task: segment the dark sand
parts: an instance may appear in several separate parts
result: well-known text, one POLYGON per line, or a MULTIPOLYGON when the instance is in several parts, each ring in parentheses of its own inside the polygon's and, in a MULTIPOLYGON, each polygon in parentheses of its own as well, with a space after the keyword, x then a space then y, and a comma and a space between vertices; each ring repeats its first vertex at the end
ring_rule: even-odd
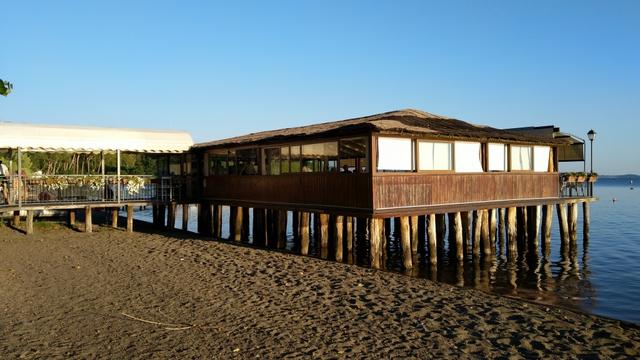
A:
POLYGON ((6 227, 0 229, 0 358, 336 358, 476 357, 551 358, 634 358, 640 353, 640 327, 616 321, 459 288, 393 273, 378 271, 305 257, 198 239, 195 235, 177 232, 170 234, 133 233, 96 226, 95 233, 86 234, 67 229, 35 229, 40 232, 30 237, 6 227), (156 325, 128 318, 123 313, 146 320, 174 325, 156 325))

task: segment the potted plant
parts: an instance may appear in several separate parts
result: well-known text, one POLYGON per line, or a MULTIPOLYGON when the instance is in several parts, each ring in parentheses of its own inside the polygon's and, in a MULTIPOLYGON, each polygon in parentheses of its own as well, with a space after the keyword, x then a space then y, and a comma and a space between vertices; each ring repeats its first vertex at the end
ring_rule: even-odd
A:
POLYGON ((576 182, 581 183, 585 182, 587 175, 585 172, 579 172, 577 173, 576 174, 576 182))
POLYGON ((572 183, 576 182, 576 177, 575 173, 570 172, 568 173, 563 173, 562 177, 563 181, 568 183, 572 183))
POLYGON ((589 174, 588 173, 587 180, 588 182, 593 183, 597 181, 598 175, 597 173, 593 172, 589 174))

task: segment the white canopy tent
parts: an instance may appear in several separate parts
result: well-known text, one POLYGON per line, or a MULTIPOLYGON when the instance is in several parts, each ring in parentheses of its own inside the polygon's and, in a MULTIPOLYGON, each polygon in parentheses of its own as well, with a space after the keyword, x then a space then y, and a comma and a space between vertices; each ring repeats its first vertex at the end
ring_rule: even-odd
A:
MULTIPOLYGON (((130 152, 156 154, 177 154, 187 152, 193 144, 193 139, 189 133, 182 131, 174 131, 94 127, 55 125, 41 125, 7 122, 0 122, 0 149, 17 150, 18 170, 18 177, 22 176, 21 153, 26 152, 51 152, 102 153, 102 174, 104 178, 104 153, 117 153, 117 173, 118 183, 120 180, 120 152, 130 152)), ((117 198, 120 203, 120 187, 118 188, 117 198)))

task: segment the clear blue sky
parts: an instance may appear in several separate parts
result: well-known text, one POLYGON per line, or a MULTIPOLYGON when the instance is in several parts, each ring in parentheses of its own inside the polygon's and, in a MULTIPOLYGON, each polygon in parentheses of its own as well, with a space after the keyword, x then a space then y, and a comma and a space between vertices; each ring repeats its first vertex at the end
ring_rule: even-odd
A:
POLYGON ((409 107, 498 127, 554 124, 582 136, 592 127, 598 132, 595 149, 596 170, 602 173, 640 173, 639 129, 640 109, 640 1, 351 1, 101 1, 5 1, 1 7, 0 78, 14 82, 14 93, 0 100, 0 119, 23 122, 179 129, 190 131, 198 142, 257 131, 327 121, 409 107))

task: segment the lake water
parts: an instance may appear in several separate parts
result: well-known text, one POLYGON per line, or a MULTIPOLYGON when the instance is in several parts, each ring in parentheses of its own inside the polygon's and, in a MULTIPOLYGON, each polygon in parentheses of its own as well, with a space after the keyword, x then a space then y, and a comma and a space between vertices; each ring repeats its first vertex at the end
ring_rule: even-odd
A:
MULTIPOLYGON (((535 251, 529 251, 515 261, 507 261, 504 250, 505 246, 496 241, 497 256, 490 262, 465 260, 462 266, 449 256, 448 240, 442 248, 437 268, 430 267, 425 256, 421 256, 419 269, 413 271, 411 275, 427 278, 460 286, 471 287, 486 291, 596 314, 640 324, 640 217, 640 189, 631 190, 628 181, 599 181, 594 191, 599 200, 591 204, 591 225, 590 234, 586 242, 582 230, 582 207, 579 213, 577 248, 561 247, 557 217, 554 210, 552 238, 551 246, 547 254, 540 248, 535 251)), ((391 236, 389 243, 387 269, 401 271, 401 254, 398 241, 391 236)), ((367 265, 367 249, 362 249, 351 258, 357 265, 367 265)), ((189 231, 196 231, 197 208, 193 205, 190 209, 189 231)), ((224 206, 222 237, 229 237, 228 208, 224 206)), ((134 212, 134 218, 150 222, 151 208, 134 212)), ((293 250, 292 218, 290 212, 287 249, 293 250)), ((316 242, 312 238, 310 253, 315 256, 319 256, 316 242)), ((181 216, 179 208, 175 227, 180 228, 181 216)))

